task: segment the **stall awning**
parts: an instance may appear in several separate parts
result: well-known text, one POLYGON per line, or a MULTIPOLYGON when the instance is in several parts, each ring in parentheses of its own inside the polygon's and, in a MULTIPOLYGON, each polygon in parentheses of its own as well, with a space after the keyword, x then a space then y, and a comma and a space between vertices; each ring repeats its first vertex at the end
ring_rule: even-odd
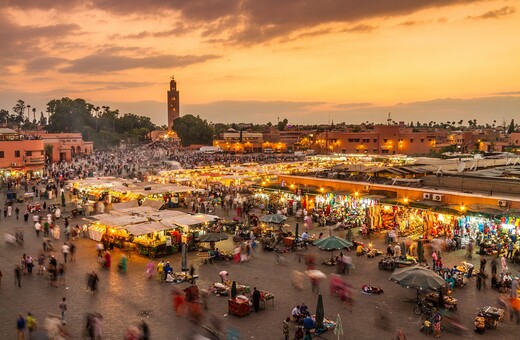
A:
POLYGON ((215 215, 200 214, 196 214, 194 215, 190 215, 175 217, 172 220, 174 224, 181 226, 191 226, 204 223, 213 221, 219 218, 219 217, 215 215))
POLYGON ((93 216, 99 223, 109 226, 115 227, 124 226, 132 224, 136 224, 146 222, 149 220, 145 217, 132 215, 122 215, 104 214, 93 216))
POLYGON ((456 216, 461 215, 460 207, 456 205, 441 205, 443 206, 435 207, 431 210, 437 213, 445 214, 456 215, 456 216))
POLYGON ((409 202, 409 206, 415 208, 424 209, 428 209, 442 206, 442 204, 441 202, 425 200, 420 200, 418 201, 413 201, 409 202))
POLYGON ((497 207, 488 205, 480 204, 473 204, 468 207, 468 213, 477 214, 475 215, 482 214, 492 216, 505 214, 505 210, 502 210, 497 207))
POLYGON ((116 203, 112 204, 112 206, 113 210, 117 210, 117 211, 126 209, 130 208, 134 208, 138 207, 138 203, 137 200, 131 200, 131 201, 120 203, 116 203))
POLYGON ((172 227, 159 222, 154 221, 152 222, 143 223, 139 224, 127 225, 123 227, 118 228, 120 229, 124 229, 128 231, 128 233, 133 234, 131 235, 138 236, 143 235, 155 232, 167 230, 172 229, 172 227))

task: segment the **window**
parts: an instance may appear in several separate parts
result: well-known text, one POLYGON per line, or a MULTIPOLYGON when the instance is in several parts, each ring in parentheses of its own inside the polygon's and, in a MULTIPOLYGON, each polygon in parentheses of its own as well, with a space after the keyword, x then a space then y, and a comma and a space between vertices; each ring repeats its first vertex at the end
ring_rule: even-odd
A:
POLYGON ((410 143, 413 143, 414 141, 414 139, 410 139, 410 143))
POLYGON ((15 150, 14 155, 14 157, 19 158, 20 156, 20 150, 15 150))
POLYGON ((377 143, 378 141, 378 139, 373 139, 373 143, 377 143))
POLYGON ((388 139, 385 138, 383 141, 385 143, 387 143, 388 139))
POLYGON ((28 157, 32 156, 32 151, 26 151, 26 156, 30 156, 28 157))
POLYGON ((424 143, 424 140, 426 139, 422 138, 421 139, 421 143, 424 143))
POLYGON ((388 154, 389 153, 387 149, 383 149, 382 152, 382 154, 388 154))
POLYGON ((369 143, 370 141, 370 139, 363 139, 363 143, 369 143))
POLYGON ((4 151, 0 151, 0 158, 4 158, 4 151))

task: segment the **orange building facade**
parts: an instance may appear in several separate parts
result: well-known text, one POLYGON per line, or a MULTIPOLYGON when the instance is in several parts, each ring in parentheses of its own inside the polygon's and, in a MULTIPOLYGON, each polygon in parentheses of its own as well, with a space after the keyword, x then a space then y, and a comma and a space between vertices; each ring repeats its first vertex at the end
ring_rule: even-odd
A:
POLYGON ((58 162, 63 161, 70 162, 73 157, 81 155, 92 155, 93 151, 93 142, 89 141, 84 141, 81 133, 49 133, 38 131, 25 131, 24 133, 28 135, 37 136, 43 140, 43 145, 47 150, 52 149, 51 153, 50 162, 58 162))
POLYGON ((44 149, 44 144, 43 140, 34 136, 23 135, 13 130, 6 128, 0 128, 0 175, 2 179, 10 177, 23 177, 27 176, 36 177, 40 177, 43 173, 45 164, 44 149))
POLYGON ((426 154, 436 147, 437 142, 446 140, 446 132, 438 131, 415 131, 411 128, 394 125, 376 125, 373 129, 359 132, 343 131, 328 131, 316 133, 311 143, 312 149, 319 153, 358 153, 390 155, 397 154, 404 154, 411 155, 426 154))

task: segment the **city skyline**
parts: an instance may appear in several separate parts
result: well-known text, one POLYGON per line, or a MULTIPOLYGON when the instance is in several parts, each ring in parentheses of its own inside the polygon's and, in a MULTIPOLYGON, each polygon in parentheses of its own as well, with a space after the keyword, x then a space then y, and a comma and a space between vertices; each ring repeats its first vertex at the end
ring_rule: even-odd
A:
POLYGON ((10 110, 20 98, 39 112, 45 111, 48 100, 64 97, 82 98, 92 103, 151 117, 156 124, 166 124, 166 96, 170 75, 174 75, 182 95, 180 114, 193 114, 212 122, 243 122, 266 123, 287 118, 291 124, 317 124, 331 121, 359 123, 366 121, 385 123, 389 111, 395 121, 445 122, 474 119, 499 125, 516 117, 520 108, 520 42, 515 38, 520 32, 519 12, 515 1, 431 0, 398 1, 376 0, 370 2, 335 0, 324 3, 312 1, 279 2, 274 0, 252 1, 185 0, 99 1, 60 0, 23 1, 0 0, 0 38, 4 43, 0 55, 0 108, 10 110))

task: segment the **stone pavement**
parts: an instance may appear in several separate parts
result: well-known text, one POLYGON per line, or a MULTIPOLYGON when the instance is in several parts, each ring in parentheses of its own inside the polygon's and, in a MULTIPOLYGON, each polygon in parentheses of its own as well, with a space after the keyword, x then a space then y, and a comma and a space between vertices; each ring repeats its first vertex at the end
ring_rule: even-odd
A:
MULTIPOLYGON (((183 317, 176 317, 172 309, 169 294, 173 285, 145 279, 144 273, 148 259, 134 254, 129 261, 128 271, 125 275, 117 272, 114 265, 110 271, 101 270, 96 261, 95 242, 87 239, 75 240, 77 247, 76 262, 67 264, 66 285, 58 288, 50 287, 41 275, 23 276, 21 289, 13 285, 13 269, 24 252, 36 257, 41 248, 42 237, 37 238, 31 222, 16 221, 14 216, 6 219, 2 216, 0 223, 0 232, 14 232, 15 227, 22 227, 25 232, 25 243, 21 247, 0 243, 0 268, 4 274, 0 291, 0 339, 16 339, 15 324, 18 313, 32 312, 41 325, 47 313, 59 314, 59 304, 62 297, 66 297, 69 309, 67 327, 74 340, 82 338, 85 326, 86 313, 96 311, 103 315, 105 326, 105 339, 121 339, 125 328, 131 324, 137 324, 142 316, 151 327, 152 339, 191 339, 195 333, 207 334, 205 328, 195 324, 183 317), (97 269, 100 277, 99 290, 94 296, 86 292, 86 272, 97 269)), ((233 328, 240 333, 240 339, 282 339, 282 322, 290 313, 294 306, 305 302, 313 314, 316 308, 317 296, 311 292, 310 283, 306 281, 303 291, 296 290, 291 284, 290 274, 293 269, 304 271, 305 267, 292 252, 285 255, 287 260, 277 266, 273 252, 263 252, 257 246, 257 252, 250 262, 239 264, 228 262, 219 262, 212 264, 202 264, 195 253, 189 253, 189 263, 193 263, 199 276, 198 283, 199 288, 208 288, 219 279, 218 273, 222 270, 228 270, 231 280, 274 293, 275 297, 274 308, 269 302, 264 311, 241 318, 228 315, 227 297, 209 296, 209 309, 202 323, 209 327, 211 318, 217 320, 223 329, 233 328)), ((321 282, 326 317, 335 320, 337 314, 341 315, 344 332, 343 339, 393 339, 398 328, 402 329, 409 339, 427 338, 419 330, 422 319, 411 312, 416 291, 406 289, 388 280, 391 272, 379 271, 377 265, 379 258, 357 257, 351 252, 355 268, 345 278, 354 286, 354 305, 352 311, 336 297, 328 295, 328 281, 321 282), (382 295, 368 295, 361 293, 361 287, 364 283, 380 287, 385 291, 382 295)), ((490 290, 476 291, 473 278, 466 288, 454 291, 453 296, 460 300, 456 314, 469 330, 464 336, 470 338, 492 338, 517 339, 520 327, 507 319, 499 324, 498 328, 479 335, 473 332, 473 320, 478 306, 495 305, 498 293, 490 290)), ((310 246, 307 252, 316 254, 319 269, 328 274, 333 273, 335 268, 321 265, 322 261, 332 254, 310 246)), ((445 267, 460 263, 464 258, 464 250, 443 254, 445 267)), ((382 238, 373 236, 363 241, 385 251, 382 238)), ((180 267, 180 253, 166 257, 177 271, 180 267)), ((232 250, 233 246, 231 239, 217 244, 220 249, 232 250)), ((446 339, 456 339, 462 336, 446 332, 441 336, 446 339)), ((323 339, 337 339, 331 331, 322 335, 323 339)), ((121 253, 116 250, 113 254, 113 264, 117 263, 121 253)), ((311 233, 328 232, 323 228, 314 228, 311 233)), ((82 224, 80 219, 71 220, 71 225, 82 224)), ((63 238, 54 244, 58 250, 63 242, 63 238)), ((480 256, 474 256, 472 262, 477 266, 480 256)), ((189 284, 182 283, 175 285, 182 289, 189 284)), ((289 225, 295 226, 294 218, 289 218, 289 225)), ((514 274, 518 271, 519 267, 513 267, 514 274)), ((40 332, 36 338, 44 339, 40 332)), ((425 254, 431 253, 427 246, 425 254)), ((61 254, 57 254, 58 259, 62 259, 61 254)))

